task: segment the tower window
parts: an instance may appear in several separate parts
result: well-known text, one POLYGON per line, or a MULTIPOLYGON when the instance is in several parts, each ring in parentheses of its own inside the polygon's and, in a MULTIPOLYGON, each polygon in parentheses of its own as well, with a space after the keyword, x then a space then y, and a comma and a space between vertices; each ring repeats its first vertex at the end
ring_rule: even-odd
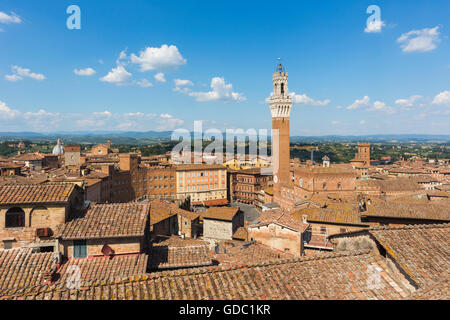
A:
POLYGON ((284 83, 282 83, 281 86, 281 94, 284 95, 284 83))

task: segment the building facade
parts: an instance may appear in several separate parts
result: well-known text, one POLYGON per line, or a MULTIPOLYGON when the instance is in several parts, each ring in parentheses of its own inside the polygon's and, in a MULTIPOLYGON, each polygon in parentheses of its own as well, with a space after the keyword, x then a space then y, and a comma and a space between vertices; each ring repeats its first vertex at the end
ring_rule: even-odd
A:
POLYGON ((176 166, 176 181, 177 199, 184 200, 190 197, 192 205, 207 205, 211 201, 217 202, 222 200, 225 205, 227 202, 227 171, 225 166, 212 164, 190 164, 188 165, 180 165, 176 166))

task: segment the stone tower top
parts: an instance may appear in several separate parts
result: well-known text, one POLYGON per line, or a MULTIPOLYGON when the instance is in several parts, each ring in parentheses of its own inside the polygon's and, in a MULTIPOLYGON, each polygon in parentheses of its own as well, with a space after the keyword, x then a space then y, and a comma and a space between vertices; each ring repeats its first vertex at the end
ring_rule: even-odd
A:
POLYGON ((291 110, 292 104, 292 100, 288 93, 288 74, 281 63, 279 63, 276 70, 273 74, 273 92, 270 98, 270 106, 272 118, 289 118, 291 110))

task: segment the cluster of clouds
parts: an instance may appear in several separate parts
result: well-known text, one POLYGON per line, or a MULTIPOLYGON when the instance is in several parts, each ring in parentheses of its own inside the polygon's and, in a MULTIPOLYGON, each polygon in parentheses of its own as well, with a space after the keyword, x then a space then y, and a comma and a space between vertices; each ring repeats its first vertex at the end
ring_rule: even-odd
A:
MULTIPOLYGON (((344 108, 347 110, 351 110, 364 109, 368 111, 373 111, 384 112, 388 114, 392 114, 396 112, 395 111, 392 107, 385 105, 387 104, 381 101, 377 101, 371 102, 371 100, 368 96, 364 96, 362 99, 358 99, 353 102, 353 103, 346 107, 344 108)), ((337 109, 342 109, 343 107, 338 105, 337 109)))
POLYGON ((139 80, 132 80, 133 74, 126 69, 136 65, 140 73, 155 71, 154 78, 155 82, 162 83, 168 82, 167 81, 163 72, 164 71, 176 70, 176 68, 187 63, 187 60, 183 57, 178 48, 174 45, 163 44, 161 47, 147 47, 139 52, 139 54, 133 54, 127 55, 126 50, 121 51, 117 60, 116 61, 116 66, 111 69, 108 74, 100 78, 100 81, 119 85, 132 85, 134 84, 145 88, 154 86, 147 78, 142 78, 139 80))
POLYGON ((0 100, 0 127, 4 130, 18 131, 25 127, 28 130, 44 132, 59 130, 69 131, 84 130, 97 130, 138 131, 161 130, 170 130, 182 126, 184 121, 166 113, 162 114, 144 113, 139 112, 133 113, 112 113, 109 111, 85 113, 53 113, 42 109, 37 112, 28 112, 24 113, 10 107, 4 102, 0 100))
MULTIPOLYGON (((126 85, 137 85, 144 88, 151 87, 155 85, 145 77, 138 80, 133 80, 133 75, 128 69, 133 65, 137 65, 139 73, 152 72, 156 72, 153 77, 156 83, 166 83, 167 81, 164 71, 176 70, 180 66, 184 65, 188 62, 182 55, 179 50, 175 45, 167 45, 165 44, 160 47, 147 47, 136 54, 132 53, 128 56, 125 50, 121 51, 114 67, 104 76, 99 79, 100 81, 110 83, 121 86, 126 85)), ((173 90, 194 98, 197 102, 206 102, 219 101, 227 103, 245 101, 246 99, 244 95, 233 91, 233 87, 231 83, 226 83, 224 77, 212 77, 209 91, 193 91, 190 87, 195 86, 191 80, 183 79, 174 79, 175 88, 173 90)), ((96 74, 95 70, 91 67, 83 69, 75 69, 74 74, 81 76, 91 76, 96 74)))
MULTIPOLYGON (((432 99, 428 99, 420 95, 411 95, 410 97, 398 99, 394 101, 395 106, 390 106, 382 101, 372 101, 369 96, 365 96, 361 99, 357 99, 351 104, 345 107, 341 106, 336 107, 339 109, 351 110, 362 110, 370 112, 377 112, 382 115, 391 115, 399 112, 403 113, 409 111, 414 110, 419 112, 419 114, 414 116, 415 119, 423 119, 430 115, 450 115, 450 91, 446 90, 439 93, 432 99)), ((340 121, 331 122, 334 125, 340 124, 340 121)), ((361 120, 360 124, 366 124, 365 120, 361 120)))
POLYGON ((369 33, 379 33, 383 30, 381 29, 386 26, 386 23, 384 21, 380 20, 375 20, 368 22, 364 31, 364 32, 369 33))
POLYGON ((188 87, 194 85, 192 81, 188 80, 176 79, 174 80, 175 84, 174 90, 195 98, 196 101, 201 102, 221 101, 226 103, 229 102, 236 102, 245 101, 246 97, 242 94, 233 91, 233 87, 231 83, 227 83, 223 77, 213 77, 210 86, 211 90, 206 92, 198 91, 193 91, 188 87))
MULTIPOLYGON (((12 11, 10 14, 0 11, 0 24, 18 24, 22 22, 22 19, 12 11)), ((0 27, 0 32, 2 32, 5 30, 1 28, 0 27)))
MULTIPOLYGON (((438 44, 440 41, 440 35, 439 26, 436 27, 413 30, 402 34, 397 39, 397 43, 399 43, 402 51, 406 53, 417 52, 427 52, 436 49, 438 44)), ((364 32, 369 33, 381 33, 384 27, 386 27, 386 22, 381 20, 381 12, 379 6, 370 6, 367 13, 376 13, 368 19, 364 32)))
POLYGON ((426 28, 419 30, 413 30, 403 34, 396 40, 400 45, 403 51, 407 53, 414 52, 426 52, 431 51, 437 48, 437 45, 440 41, 440 37, 439 26, 432 28, 426 28))
POLYGON ((12 67, 12 74, 6 75, 5 74, 5 79, 11 82, 15 82, 23 80, 25 78, 30 78, 38 81, 42 81, 46 79, 46 77, 42 74, 32 72, 29 68, 24 68, 14 65, 12 67))

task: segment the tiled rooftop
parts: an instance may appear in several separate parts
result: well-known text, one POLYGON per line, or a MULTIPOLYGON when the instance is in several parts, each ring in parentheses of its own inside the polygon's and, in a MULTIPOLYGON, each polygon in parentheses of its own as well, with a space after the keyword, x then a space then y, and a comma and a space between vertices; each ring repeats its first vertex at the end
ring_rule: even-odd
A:
POLYGON ((226 207, 210 207, 206 212, 202 213, 203 220, 204 219, 215 219, 219 220, 232 221, 233 217, 238 213, 239 209, 240 208, 226 207))
POLYGON ((437 281, 450 269, 450 223, 444 224, 415 225, 387 226, 374 227, 367 229, 348 232, 329 236, 330 240, 334 243, 336 239, 348 237, 352 235, 370 235, 378 242, 395 261, 400 269, 404 271, 420 289, 432 282, 437 281))
POLYGON ((9 294, 5 299, 70 300, 113 300, 117 299, 134 300, 151 300, 155 299, 172 300, 181 299, 192 300, 245 299, 243 300, 286 299, 310 300, 319 299, 399 299, 407 297, 409 293, 397 280, 397 275, 390 274, 383 258, 371 251, 338 254, 334 254, 245 265, 207 267, 155 273, 138 278, 134 277, 108 284, 97 283, 78 290, 59 289, 52 286, 45 286, 9 294), (380 271, 379 283, 373 287, 371 280, 374 268, 380 271))
POLYGON ((161 200, 154 200, 150 202, 150 224, 153 225, 162 221, 174 215, 181 214, 187 217, 195 219, 196 214, 179 208, 174 204, 167 201, 161 200))
POLYGON ((308 224, 303 223, 301 218, 295 217, 287 213, 283 210, 276 210, 274 211, 268 211, 262 212, 260 216, 254 221, 256 222, 251 224, 247 227, 251 228, 265 226, 274 223, 291 229, 296 231, 303 232, 308 228, 308 224))
POLYGON ((444 221, 450 221, 450 207, 448 203, 442 203, 436 202, 428 203, 408 201, 389 202, 383 201, 374 201, 373 203, 367 206, 367 211, 361 213, 362 216, 377 217, 406 218, 404 219, 424 219, 444 221))
POLYGON ((32 248, 17 248, 19 249, 0 250, 0 295, 8 289, 30 287, 41 285, 44 283, 45 273, 49 271, 54 264, 53 260, 54 256, 53 253, 32 253, 32 248))
POLYGON ((292 254, 285 253, 281 251, 275 250, 267 246, 257 243, 245 243, 241 241, 224 241, 219 244, 219 252, 212 251, 211 256, 212 258, 222 264, 256 263, 281 260, 293 258, 292 254))
POLYGON ((431 281, 437 281, 443 273, 450 271, 450 224, 423 225, 392 227, 381 227, 369 229, 369 231, 386 250, 406 273, 420 286, 426 285, 431 281))
POLYGON ((415 300, 450 300, 450 274, 448 272, 441 276, 439 280, 423 287, 423 289, 420 289, 415 292, 409 297, 406 299, 415 300))
POLYGON ((88 283, 99 281, 115 280, 133 276, 141 276, 147 273, 147 268, 148 256, 144 254, 138 255, 131 255, 107 257, 98 257, 78 259, 71 259, 62 265, 60 269, 57 273, 59 276, 57 282, 60 286, 64 286, 73 273, 67 271, 73 266, 79 267, 81 272, 80 285, 82 286, 88 283))
POLYGON ((307 220, 313 222, 321 222, 334 224, 357 225, 367 225, 361 221, 361 217, 357 205, 346 203, 331 205, 330 207, 324 208, 318 208, 313 206, 295 211, 291 214, 296 218, 301 219, 303 215, 307 215, 307 220))
POLYGON ((70 196, 75 188, 75 184, 65 183, 67 184, 49 183, 47 184, 33 184, 11 185, 6 185, 0 186, 0 205, 22 204, 41 203, 64 203, 68 202, 70 196))
POLYGON ((74 239, 90 239, 103 238, 126 237, 140 237, 144 235, 146 223, 149 216, 149 204, 145 203, 125 203, 121 204, 92 204, 89 208, 83 215, 66 223, 61 233, 61 238, 65 240, 74 239))
POLYGON ((211 265, 212 261, 209 255, 209 247, 205 245, 177 246, 173 247, 169 246, 158 245, 153 247, 150 254, 150 261, 149 265, 150 269, 164 269, 181 268, 205 266, 211 265))

